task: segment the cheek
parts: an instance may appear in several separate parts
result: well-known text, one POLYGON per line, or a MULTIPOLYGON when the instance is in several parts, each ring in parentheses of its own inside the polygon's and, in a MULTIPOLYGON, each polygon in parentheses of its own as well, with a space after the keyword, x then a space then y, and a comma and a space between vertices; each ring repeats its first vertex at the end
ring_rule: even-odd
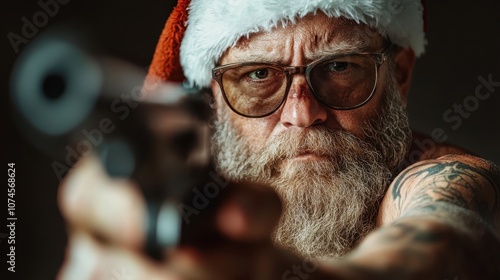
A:
POLYGON ((365 125, 366 121, 372 117, 369 111, 364 108, 359 108, 349 111, 340 111, 334 113, 336 121, 340 127, 344 130, 352 133, 357 136, 361 138, 363 137, 363 132, 362 130, 365 125))
POLYGON ((234 125, 241 137, 248 141, 249 145, 251 145, 257 151, 261 149, 266 145, 267 141, 271 135, 276 123, 269 118, 248 118, 240 116, 230 111, 230 120, 234 125))
POLYGON ((223 112, 222 110, 225 105, 225 102, 219 87, 217 83, 214 80, 211 85, 212 92, 213 96, 213 100, 211 105, 212 109, 214 109, 216 113, 217 119, 219 122, 222 118, 222 114, 223 112))
POLYGON ((331 115, 333 126, 338 125, 343 129, 352 133, 358 137, 363 138, 365 137, 363 130, 367 126, 367 122, 377 117, 377 112, 381 109, 383 98, 385 92, 382 90, 377 90, 371 100, 366 104, 361 107, 356 109, 343 111, 341 110, 335 111, 334 109, 331 113, 331 115))
POLYGON ((346 114, 342 116, 343 123, 342 127, 349 131, 353 133, 357 136, 363 138, 363 128, 366 127, 366 123, 371 120, 375 118, 379 119, 385 116, 376 116, 382 109, 391 90, 390 81, 393 78, 387 73, 385 66, 381 72, 380 71, 379 83, 376 90, 374 94, 367 104, 359 108, 353 110, 343 111, 339 111, 339 114, 346 114))
POLYGON ((214 103, 216 110, 218 121, 225 119, 222 117, 227 114, 228 119, 233 125, 239 135, 259 151, 266 143, 277 123, 275 119, 271 117, 263 118, 249 118, 243 117, 233 112, 227 105, 217 84, 212 85, 212 91, 214 95, 214 103))

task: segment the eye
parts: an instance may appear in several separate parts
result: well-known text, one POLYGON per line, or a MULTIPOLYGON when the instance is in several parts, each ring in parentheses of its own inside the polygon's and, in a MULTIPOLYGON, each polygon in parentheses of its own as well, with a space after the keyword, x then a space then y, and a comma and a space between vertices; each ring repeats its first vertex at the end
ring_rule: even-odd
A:
POLYGON ((325 70, 332 72, 340 72, 344 71, 349 68, 349 63, 347 62, 341 62, 333 61, 325 65, 325 70))
POLYGON ((268 69, 262 68, 264 69, 258 69, 253 71, 248 74, 249 77, 256 80, 263 79, 267 78, 269 76, 269 72, 268 69))

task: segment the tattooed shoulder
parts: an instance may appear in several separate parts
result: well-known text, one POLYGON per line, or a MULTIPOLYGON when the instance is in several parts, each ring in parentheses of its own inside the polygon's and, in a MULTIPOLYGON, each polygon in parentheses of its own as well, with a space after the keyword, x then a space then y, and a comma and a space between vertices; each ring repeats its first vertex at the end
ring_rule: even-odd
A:
POLYGON ((500 222, 500 176, 499 169, 493 163, 477 157, 468 155, 447 155, 435 159, 418 162, 408 167, 395 178, 382 204, 390 203, 396 212, 395 216, 400 216, 409 211, 428 211, 435 210, 441 205, 457 207, 473 211, 479 214, 482 219, 492 225, 500 222))

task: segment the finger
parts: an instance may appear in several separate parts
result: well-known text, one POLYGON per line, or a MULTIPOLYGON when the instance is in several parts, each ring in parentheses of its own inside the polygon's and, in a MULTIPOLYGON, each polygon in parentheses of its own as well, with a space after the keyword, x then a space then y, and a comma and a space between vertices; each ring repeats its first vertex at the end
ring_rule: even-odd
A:
POLYGON ((66 251, 66 258, 58 274, 57 279, 61 280, 72 279, 76 280, 83 279, 92 279, 93 277, 94 269, 100 261, 97 247, 85 237, 72 235, 70 238, 66 251))
POLYGON ((134 251, 117 247, 109 246, 105 246, 98 242, 91 236, 80 231, 79 233, 73 234, 69 244, 67 257, 57 277, 58 280, 75 280, 98 279, 124 279, 177 280, 181 278, 168 271, 159 263, 154 262, 149 259, 143 257, 134 251))
POLYGON ((232 193, 222 205, 217 215, 217 223, 219 228, 224 234, 233 239, 240 240, 264 240, 269 238, 277 223, 281 214, 281 202, 277 194, 268 186, 246 183, 240 183, 231 185, 232 193))
POLYGON ((71 227, 89 231, 115 243, 135 247, 139 247, 144 242, 144 235, 142 222, 146 212, 143 199, 138 188, 129 181, 122 179, 112 179, 105 174, 100 162, 93 156, 81 160, 60 187, 59 202, 62 213, 71 227))
MULTIPOLYGON (((235 242, 222 244, 215 250, 201 251, 194 249, 184 248, 175 252, 175 257, 170 258, 169 267, 172 271, 176 271, 180 275, 186 276, 190 279, 206 279, 222 280, 245 279, 260 280, 283 279, 300 279, 292 277, 283 277, 284 272, 302 264, 302 260, 295 255, 291 254, 287 251, 274 247, 271 243, 259 242, 235 242)), ((305 274, 303 280, 310 276, 305 274)), ((331 279, 326 277, 317 279, 331 279)))

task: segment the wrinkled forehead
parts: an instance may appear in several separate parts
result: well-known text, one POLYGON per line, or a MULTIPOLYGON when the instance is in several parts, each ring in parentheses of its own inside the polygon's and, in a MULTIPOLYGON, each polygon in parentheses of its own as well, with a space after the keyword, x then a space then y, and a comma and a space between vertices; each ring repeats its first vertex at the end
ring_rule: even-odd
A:
POLYGON ((235 45, 227 49, 218 61, 218 64, 235 63, 253 60, 278 63, 283 62, 285 54, 291 54, 298 51, 303 55, 306 60, 313 60, 323 56, 340 53, 359 52, 372 52, 379 51, 384 44, 385 39, 379 32, 363 23, 358 23, 352 20, 341 17, 337 18, 333 17, 329 17, 321 12, 316 13, 312 13, 294 22, 286 22, 267 31, 262 31, 250 34, 239 39, 235 45))
MULTIPOLYGON (((191 3, 187 6, 181 6, 181 12, 175 14, 174 23, 177 16, 182 16, 184 24, 180 29, 185 31, 181 40, 179 56, 182 69, 189 85, 199 87, 206 87, 210 85, 212 78, 212 70, 226 51, 233 46, 243 37, 250 36, 260 31, 266 32, 289 23, 300 24, 303 18, 313 13, 321 11, 331 18, 348 18, 375 28, 381 34, 390 38, 391 42, 404 48, 411 48, 415 53, 417 57, 424 52, 426 42, 423 21, 423 7, 420 0, 406 0, 402 1, 386 0, 255 0, 185 0, 178 3, 191 3)), ((351 38, 362 37, 366 35, 370 38, 376 32, 362 27, 351 34, 351 38)), ((175 39, 178 33, 173 32, 174 36, 166 36, 166 39, 175 39)), ((165 40, 161 46, 168 46, 169 40, 165 40)), ((356 42, 369 41, 365 38, 356 42)), ((318 35, 319 39, 324 38, 318 35)))

